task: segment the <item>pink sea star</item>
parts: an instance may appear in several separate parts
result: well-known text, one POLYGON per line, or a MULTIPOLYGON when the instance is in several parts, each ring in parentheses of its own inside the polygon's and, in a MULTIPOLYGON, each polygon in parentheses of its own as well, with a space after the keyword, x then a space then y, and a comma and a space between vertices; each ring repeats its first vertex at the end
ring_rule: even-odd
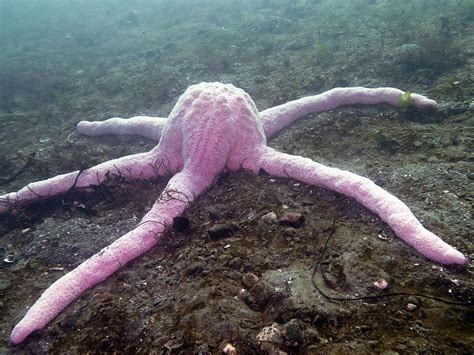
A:
MULTIPOLYGON (((21 190, 0 197, 0 214, 40 198, 45 198, 66 192, 73 186, 84 187, 100 184, 112 174, 119 174, 130 179, 149 179, 170 171, 174 173, 163 192, 138 226, 52 284, 41 296, 12 331, 11 342, 15 344, 22 342, 31 332, 46 325, 70 303, 87 289, 104 280, 119 268, 159 243, 167 227, 171 225, 174 217, 179 216, 195 197, 212 184, 215 177, 225 169, 233 171, 244 168, 256 173, 262 169, 274 177, 290 177, 303 182, 324 187, 351 197, 375 213, 392 228, 397 235, 429 259, 446 264, 464 264, 467 260, 464 255, 424 228, 404 203, 368 179, 349 172, 324 166, 309 159, 278 152, 266 145, 267 139, 302 116, 312 112, 329 110, 342 105, 388 103, 395 106, 403 91, 392 88, 337 88, 318 95, 303 98, 259 112, 248 93, 231 85, 218 83, 202 83, 188 88, 178 101, 168 118, 138 117, 127 120, 115 118, 102 122, 80 122, 76 129, 81 133, 91 135, 114 133, 138 134, 161 141, 150 152, 132 155, 103 163, 83 171, 77 171, 30 184, 21 190)), ((436 102, 420 95, 411 94, 412 103, 420 107, 436 107, 436 102)))

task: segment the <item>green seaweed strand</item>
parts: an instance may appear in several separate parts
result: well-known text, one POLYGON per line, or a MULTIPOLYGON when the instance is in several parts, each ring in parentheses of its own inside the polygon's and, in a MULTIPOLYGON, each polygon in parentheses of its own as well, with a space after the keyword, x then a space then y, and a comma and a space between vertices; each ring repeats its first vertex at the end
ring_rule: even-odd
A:
POLYGON ((405 109, 407 109, 414 106, 414 101, 411 96, 411 92, 410 91, 406 91, 406 92, 402 94, 397 97, 397 104, 400 108, 405 109))

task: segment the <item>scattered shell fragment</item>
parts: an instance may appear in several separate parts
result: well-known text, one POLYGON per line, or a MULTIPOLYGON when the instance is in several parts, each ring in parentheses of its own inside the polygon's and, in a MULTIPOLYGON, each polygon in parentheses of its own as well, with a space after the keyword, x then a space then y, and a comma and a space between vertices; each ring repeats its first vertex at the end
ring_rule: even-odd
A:
POLYGON ((419 305, 419 301, 416 297, 412 296, 409 296, 407 299, 407 303, 409 303, 413 304, 417 306, 419 305))
POLYGON ((461 285, 461 281, 457 279, 451 279, 449 280, 457 286, 460 286, 461 285))
POLYGON ((389 285, 389 283, 384 279, 379 279, 373 283, 374 286, 381 290, 382 290, 386 289, 389 285))
POLYGON ((15 257, 14 254, 7 254, 3 260, 6 263, 13 263, 15 261, 15 257))
POLYGON ((277 217, 276 213, 272 212, 270 212, 262 216, 262 220, 268 223, 272 224, 277 222, 277 217))
POLYGON ((260 344, 261 349, 271 354, 282 354, 285 352, 282 352, 278 345, 284 343, 284 331, 281 326, 277 323, 272 323, 272 324, 264 328, 257 334, 256 339, 260 344))
POLYGON ((237 355, 237 352, 235 347, 229 343, 227 343, 223 349, 222 352, 226 354, 233 355, 237 355))
POLYGON ((407 310, 410 311, 415 311, 418 307, 418 306, 412 303, 408 303, 406 307, 407 310))

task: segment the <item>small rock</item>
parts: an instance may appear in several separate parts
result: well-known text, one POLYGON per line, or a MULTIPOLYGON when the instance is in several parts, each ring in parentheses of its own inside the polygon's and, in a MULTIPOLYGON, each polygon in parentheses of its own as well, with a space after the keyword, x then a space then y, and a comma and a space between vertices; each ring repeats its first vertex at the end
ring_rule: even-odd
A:
POLYGON ((237 355, 237 353, 236 349, 232 344, 228 343, 227 343, 223 349, 222 352, 226 354, 233 355, 237 355))
POLYGON ((237 257, 236 257, 229 261, 229 263, 228 266, 233 269, 236 270, 240 269, 242 266, 242 262, 241 258, 237 257))
POLYGON ((295 237, 297 234, 296 229, 292 227, 289 227, 284 230, 284 235, 291 237, 295 237))
POLYGON ((165 347, 168 351, 173 352, 173 350, 176 350, 180 348, 184 345, 184 339, 183 341, 184 336, 182 332, 178 331, 176 334, 165 343, 165 347))
POLYGON ((292 226, 290 227, 298 228, 302 226, 304 222, 304 217, 301 213, 297 212, 287 212, 283 214, 283 215, 280 219, 280 224, 287 225, 292 226))
POLYGON ((111 343, 110 339, 106 338, 104 338, 100 340, 98 347, 100 351, 107 351, 110 347, 111 343))
POLYGON ((418 306, 419 305, 419 301, 416 297, 412 296, 409 296, 407 299, 407 303, 410 303, 418 306))
POLYGON ((303 326, 300 320, 296 319, 291 319, 288 323, 284 325, 284 328, 286 335, 285 337, 290 346, 294 347, 298 347, 304 344, 303 326))
POLYGON ((268 223, 272 224, 277 222, 277 217, 275 213, 274 212, 270 212, 262 216, 262 220, 268 223))
POLYGON ((407 310, 410 311, 415 311, 418 307, 417 305, 410 303, 408 303, 406 307, 407 310))
POLYGON ((233 223, 229 223, 225 224, 217 224, 212 227, 208 230, 208 234, 211 240, 218 240, 220 239, 229 237, 234 234, 236 227, 233 223))
POLYGON ((256 339, 260 344, 261 350, 262 350, 270 354, 281 354, 281 350, 279 349, 279 345, 283 343, 283 335, 284 331, 281 326, 277 323, 273 323, 269 326, 265 327, 257 334, 256 339))
POLYGON ((389 285, 388 282, 384 279, 380 279, 376 281, 373 284, 375 287, 381 290, 387 289, 389 285))
POLYGON ((242 281, 245 287, 250 288, 257 284, 259 280, 258 276, 252 273, 246 273, 243 277, 242 281))
POLYGON ((11 253, 10 253, 6 255, 5 256, 3 260, 4 263, 13 263, 15 260, 15 255, 11 253))
POLYGON ((188 218, 180 216, 173 218, 173 228, 176 232, 180 233, 184 232, 189 229, 190 225, 190 222, 188 218))
POLYGON ((420 147, 423 143, 420 141, 414 141, 413 144, 415 147, 420 147))

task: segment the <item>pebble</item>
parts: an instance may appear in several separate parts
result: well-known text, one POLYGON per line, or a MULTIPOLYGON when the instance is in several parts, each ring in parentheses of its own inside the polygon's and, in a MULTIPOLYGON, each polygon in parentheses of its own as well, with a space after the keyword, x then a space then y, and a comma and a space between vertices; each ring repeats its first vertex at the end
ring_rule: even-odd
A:
POLYGON ((385 279, 379 279, 373 283, 375 287, 381 290, 388 288, 389 284, 385 279))
POLYGON ((211 240, 218 240, 220 239, 229 237, 234 234, 234 230, 237 229, 235 225, 231 223, 226 223, 228 224, 217 224, 212 227, 208 230, 208 234, 211 240))
POLYGON ((100 351, 104 351, 108 350, 111 344, 110 340, 107 338, 102 338, 104 339, 100 340, 98 347, 100 351))
POLYGON ((189 229, 190 225, 190 222, 188 218, 180 216, 173 218, 173 228, 176 232, 180 233, 184 232, 189 229))
POLYGON ((295 237, 297 234, 297 233, 296 229, 292 227, 289 227, 284 230, 284 235, 291 237, 295 237))
POLYGON ((283 345, 284 343, 283 341, 284 337, 283 335, 284 331, 281 326, 277 323, 272 323, 272 324, 264 328, 257 334, 256 339, 260 344, 261 349, 266 353, 273 354, 286 354, 286 352, 282 352, 280 348, 280 344, 283 345))
POLYGON ((252 273, 247 273, 243 275, 242 281, 245 287, 250 288, 251 288, 256 284, 259 282, 259 277, 252 273))
POLYGON ((13 263, 15 261, 15 257, 14 254, 8 253, 10 254, 7 254, 3 260, 6 263, 13 263))
POLYGON ((236 348, 231 344, 229 343, 228 342, 222 350, 223 353, 231 355, 237 355, 237 353, 236 348))
POLYGON ((410 303, 418 306, 419 305, 419 301, 416 297, 412 296, 409 296, 407 299, 407 303, 410 303))
POLYGON ((293 319, 284 325, 285 335, 286 333, 285 339, 289 342, 291 346, 300 346, 304 343, 304 339, 303 328, 301 321, 297 319, 293 319))
POLYGON ((297 212, 285 212, 280 219, 280 224, 288 225, 295 228, 298 228, 302 226, 304 222, 304 217, 301 213, 297 212))
POLYGON ((240 269, 242 266, 242 261, 240 257, 236 257, 229 261, 229 263, 228 266, 233 269, 236 270, 240 269))
POLYGON ((270 212, 262 216, 262 220, 268 223, 272 224, 277 222, 277 216, 274 212, 270 212))

